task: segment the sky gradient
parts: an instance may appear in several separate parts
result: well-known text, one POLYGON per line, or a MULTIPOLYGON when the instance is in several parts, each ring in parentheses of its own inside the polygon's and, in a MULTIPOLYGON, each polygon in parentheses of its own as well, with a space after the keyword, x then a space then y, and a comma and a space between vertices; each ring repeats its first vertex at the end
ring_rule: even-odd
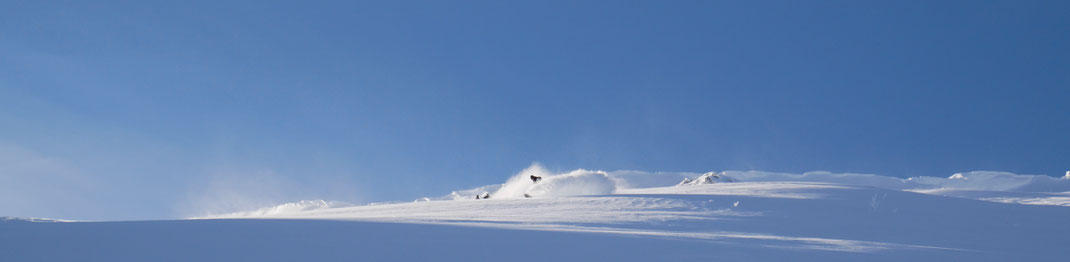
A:
POLYGON ((85 219, 159 219, 305 199, 325 199, 364 203, 443 195, 453 190, 498 183, 536 161, 553 170, 589 169, 699 172, 733 170, 860 172, 894 176, 947 176, 955 172, 990 170, 1059 176, 1070 168, 1070 6, 1067 1, 738 1, 385 1, 381 2, 163 1, 72 2, 8 1, 0 12, 0 215, 85 219))

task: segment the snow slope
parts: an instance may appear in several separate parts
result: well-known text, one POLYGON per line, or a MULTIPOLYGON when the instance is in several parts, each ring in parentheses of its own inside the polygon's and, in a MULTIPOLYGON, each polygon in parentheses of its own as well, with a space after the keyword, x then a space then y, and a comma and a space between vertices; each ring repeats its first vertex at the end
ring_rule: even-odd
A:
POLYGON ((675 185, 685 178, 696 178, 704 174, 579 170, 556 174, 535 165, 503 183, 405 203, 358 205, 324 201, 305 201, 258 210, 188 220, 108 222, 42 223, 23 220, 0 220, 0 261, 56 261, 87 260, 102 261, 237 260, 276 261, 312 260, 319 261, 385 260, 404 261, 706 261, 718 259, 736 261, 1063 261, 1070 253, 1065 244, 1070 242, 1070 207, 1066 207, 1070 179, 991 172, 960 173, 947 178, 918 178, 902 179, 863 174, 738 172, 720 172, 719 176, 732 178, 733 182, 675 185), (475 201, 474 194, 491 193, 492 199, 475 201), (532 174, 544 176, 538 184, 526 178, 532 174))

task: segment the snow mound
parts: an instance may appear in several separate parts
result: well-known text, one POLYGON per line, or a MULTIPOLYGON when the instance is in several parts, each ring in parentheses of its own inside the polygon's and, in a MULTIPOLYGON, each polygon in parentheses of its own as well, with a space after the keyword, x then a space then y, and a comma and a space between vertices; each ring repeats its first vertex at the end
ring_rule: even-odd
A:
POLYGON ((699 177, 695 179, 688 178, 684 178, 677 186, 697 185, 706 184, 727 183, 731 183, 735 181, 730 177, 722 175, 712 172, 708 172, 699 177))

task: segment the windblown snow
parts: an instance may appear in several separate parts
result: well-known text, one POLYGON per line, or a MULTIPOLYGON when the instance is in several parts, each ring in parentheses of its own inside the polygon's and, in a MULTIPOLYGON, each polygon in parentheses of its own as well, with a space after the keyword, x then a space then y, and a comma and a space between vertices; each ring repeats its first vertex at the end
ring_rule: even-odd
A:
POLYGON ((538 165, 534 165, 515 175, 501 185, 489 185, 467 190, 454 191, 444 197, 426 198, 430 200, 457 200, 474 199, 476 195, 486 193, 499 198, 519 198, 526 194, 533 196, 563 196, 608 195, 622 190, 738 182, 781 182, 818 183, 879 188, 967 198, 998 202, 1012 202, 1028 204, 1070 206, 1070 199, 1065 199, 1070 192, 1070 171, 1062 179, 1043 175, 1021 175, 1007 172, 977 171, 954 174, 946 178, 932 177, 912 177, 904 179, 870 174, 844 173, 835 173, 820 171, 799 174, 756 171, 732 171, 697 173, 681 172, 648 172, 627 170, 621 171, 593 171, 581 169, 562 173, 553 173, 538 165), (546 182, 534 183, 527 178, 532 175, 544 177, 546 182))
MULTIPOLYGON (((987 171, 957 173, 945 178, 925 177, 898 178, 868 174, 813 172, 798 174, 755 171, 728 171, 707 173, 576 170, 556 173, 536 164, 499 183, 409 202, 361 205, 329 201, 301 201, 262 209, 176 221, 81 223, 17 223, 0 221, 0 252, 0 261, 65 260, 62 252, 44 252, 71 237, 99 244, 96 260, 171 260, 159 248, 130 254, 110 246, 137 245, 156 233, 168 236, 154 238, 162 245, 177 245, 203 253, 223 247, 247 254, 235 260, 352 260, 353 256, 373 260, 421 261, 426 260, 470 261, 474 260, 565 261, 706 261, 719 259, 753 261, 1062 261, 1070 252, 1065 246, 1070 240, 1070 173, 1061 178, 987 171), (317 250, 307 253, 297 246, 317 250), (249 240, 256 244, 234 244, 249 240)), ((182 260, 229 260, 223 257, 193 255, 182 260)))
POLYGON ((553 174, 536 165, 524 170, 510 179, 491 195, 496 198, 521 198, 526 196, 540 197, 595 195, 601 195, 612 194, 616 188, 614 182, 610 180, 608 173, 601 171, 576 170, 568 173, 560 174, 553 174), (528 178, 535 176, 543 178, 538 183, 534 182, 528 178))

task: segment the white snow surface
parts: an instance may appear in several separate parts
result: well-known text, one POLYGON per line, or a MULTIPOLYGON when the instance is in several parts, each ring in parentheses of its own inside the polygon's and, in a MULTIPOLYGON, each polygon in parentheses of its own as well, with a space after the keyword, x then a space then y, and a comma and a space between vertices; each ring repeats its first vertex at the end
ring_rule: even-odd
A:
POLYGON ((52 219, 44 218, 18 217, 9 217, 5 216, 0 218, 0 223, 9 222, 7 223, 16 222, 42 223, 65 222, 76 222, 72 220, 52 219))
POLYGON ((1063 261, 1070 253, 1070 222, 1070 180, 1048 176, 979 171, 954 174, 946 178, 926 177, 898 178, 866 174, 815 172, 799 174, 752 171, 729 171, 710 173, 575 170, 555 173, 536 165, 518 173, 502 184, 455 191, 446 196, 423 198, 413 202, 359 205, 327 201, 304 201, 256 210, 184 220, 76 223, 24 223, 0 220, 0 261, 55 261, 78 260, 121 261, 177 260, 338 261, 367 260, 415 261, 478 261, 483 260, 538 261, 1063 261), (674 186, 685 178, 693 180, 702 176, 728 178, 734 182, 674 186), (475 200, 476 194, 490 193, 491 199, 475 200), (542 181, 531 182, 530 175, 542 176, 542 181))
POLYGON ((708 172, 694 179, 686 178, 676 185, 681 186, 698 185, 705 184, 726 183, 730 183, 736 181, 730 177, 726 175, 718 174, 714 172, 708 172))

